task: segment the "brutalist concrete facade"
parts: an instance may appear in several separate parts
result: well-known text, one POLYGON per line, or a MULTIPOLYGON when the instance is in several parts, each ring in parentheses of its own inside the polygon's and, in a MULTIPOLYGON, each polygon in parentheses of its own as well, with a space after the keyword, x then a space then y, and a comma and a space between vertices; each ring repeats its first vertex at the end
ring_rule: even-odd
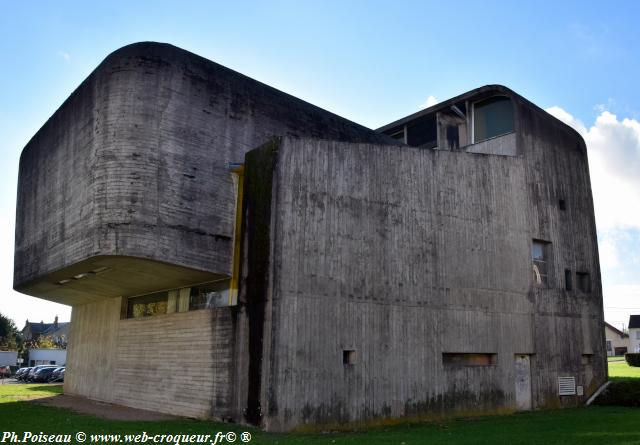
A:
POLYGON ((584 402, 607 378, 599 265, 586 147, 577 133, 507 88, 499 86, 482 87, 372 131, 183 50, 164 44, 144 43, 127 46, 110 55, 69 98, 27 145, 21 157, 18 193, 14 287, 21 292, 74 306, 65 391, 96 399, 177 414, 253 423, 273 431, 397 418, 571 406, 584 402), (189 310, 189 288, 231 277, 239 283, 237 300, 223 307, 189 310), (175 294, 164 314, 131 319, 129 298, 164 291, 175 294), (230 165, 243 164, 243 175, 231 172, 230 165))

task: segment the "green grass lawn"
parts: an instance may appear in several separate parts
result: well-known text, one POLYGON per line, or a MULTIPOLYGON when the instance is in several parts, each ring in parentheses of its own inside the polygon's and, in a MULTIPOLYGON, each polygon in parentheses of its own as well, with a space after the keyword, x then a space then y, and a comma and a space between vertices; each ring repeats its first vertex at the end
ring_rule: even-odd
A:
POLYGON ((607 359, 609 362, 616 361, 625 361, 624 356, 608 356, 607 359))
MULTIPOLYGON (((595 444, 640 444, 640 409, 611 406, 593 406, 586 408, 529 412, 510 415, 452 420, 434 423, 417 423, 375 428, 366 432, 286 435, 264 433, 254 428, 229 424, 190 420, 178 420, 155 422, 134 422, 106 420, 33 403, 29 399, 54 396, 61 392, 60 385, 0 385, 0 422, 3 431, 59 433, 74 433, 81 431, 90 434, 128 434, 146 432, 150 435, 157 434, 210 434, 219 431, 250 432, 253 438, 251 443, 280 445, 295 444, 378 444, 382 445, 439 444, 542 444, 546 445, 595 444)), ((625 363, 609 363, 611 377, 627 381, 640 379, 639 368, 631 368, 625 363)), ((235 443, 242 444, 239 438, 235 443)))
POLYGON ((611 360, 608 364, 609 372, 609 376, 610 380, 616 381, 626 379, 640 379, 640 367, 632 367, 628 365, 625 361, 621 361, 611 362, 611 360))

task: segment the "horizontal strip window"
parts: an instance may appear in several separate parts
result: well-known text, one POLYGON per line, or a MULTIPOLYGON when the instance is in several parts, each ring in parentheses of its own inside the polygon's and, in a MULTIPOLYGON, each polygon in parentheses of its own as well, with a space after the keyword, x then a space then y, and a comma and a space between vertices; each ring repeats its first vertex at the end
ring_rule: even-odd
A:
POLYGON ((443 363, 446 366, 486 366, 495 365, 497 362, 497 354, 493 353, 442 353, 443 363))
POLYGON ((139 318, 164 314, 167 314, 168 300, 168 292, 160 292, 152 294, 145 295, 128 299, 127 310, 127 318, 139 318))
POLYGON ((123 314, 126 314, 126 318, 141 318, 170 313, 230 306, 230 279, 224 279, 214 282, 207 283, 196 286, 170 290, 129 298, 124 300, 123 314))

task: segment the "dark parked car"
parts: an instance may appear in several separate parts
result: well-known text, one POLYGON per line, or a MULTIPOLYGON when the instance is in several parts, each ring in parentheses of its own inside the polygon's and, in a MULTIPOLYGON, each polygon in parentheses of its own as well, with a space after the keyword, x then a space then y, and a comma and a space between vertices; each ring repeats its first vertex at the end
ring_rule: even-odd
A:
POLYGON ((51 375, 51 374, 58 368, 54 366, 52 367, 44 367, 38 370, 34 375, 32 379, 33 382, 44 383, 48 382, 51 375))
POLYGON ((65 367, 61 367, 54 369, 54 370, 49 377, 49 381, 50 383, 57 382, 63 382, 64 380, 64 373, 65 367))
POLYGON ((50 368, 54 369, 58 367, 59 366, 51 365, 38 365, 31 368, 31 369, 24 380, 26 382, 33 382, 36 374, 39 370, 46 368, 50 368))
POLYGON ((23 367, 25 368, 20 368, 16 373, 15 378, 19 381, 25 381, 26 377, 31 369, 31 367, 23 367))

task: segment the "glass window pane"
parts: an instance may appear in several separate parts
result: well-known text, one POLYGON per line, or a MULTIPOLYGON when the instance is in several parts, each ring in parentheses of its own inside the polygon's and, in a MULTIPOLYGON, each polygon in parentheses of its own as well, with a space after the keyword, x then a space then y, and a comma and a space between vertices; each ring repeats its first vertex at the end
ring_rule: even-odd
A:
POLYGON ((474 106, 474 142, 479 142, 494 137, 514 131, 514 124, 513 107, 510 99, 503 96, 497 96, 475 103, 474 106))
POLYGON ((544 245, 541 243, 537 242, 533 242, 532 247, 532 256, 534 260, 537 260, 544 261, 544 245))
POLYGON ((206 309, 216 307, 223 307, 229 305, 229 291, 230 281, 228 280, 219 281, 205 284, 191 288, 189 304, 189 310, 206 309))
POLYGON ((127 306, 127 318, 138 318, 163 314, 167 313, 168 292, 160 292, 138 297, 129 298, 127 306))

